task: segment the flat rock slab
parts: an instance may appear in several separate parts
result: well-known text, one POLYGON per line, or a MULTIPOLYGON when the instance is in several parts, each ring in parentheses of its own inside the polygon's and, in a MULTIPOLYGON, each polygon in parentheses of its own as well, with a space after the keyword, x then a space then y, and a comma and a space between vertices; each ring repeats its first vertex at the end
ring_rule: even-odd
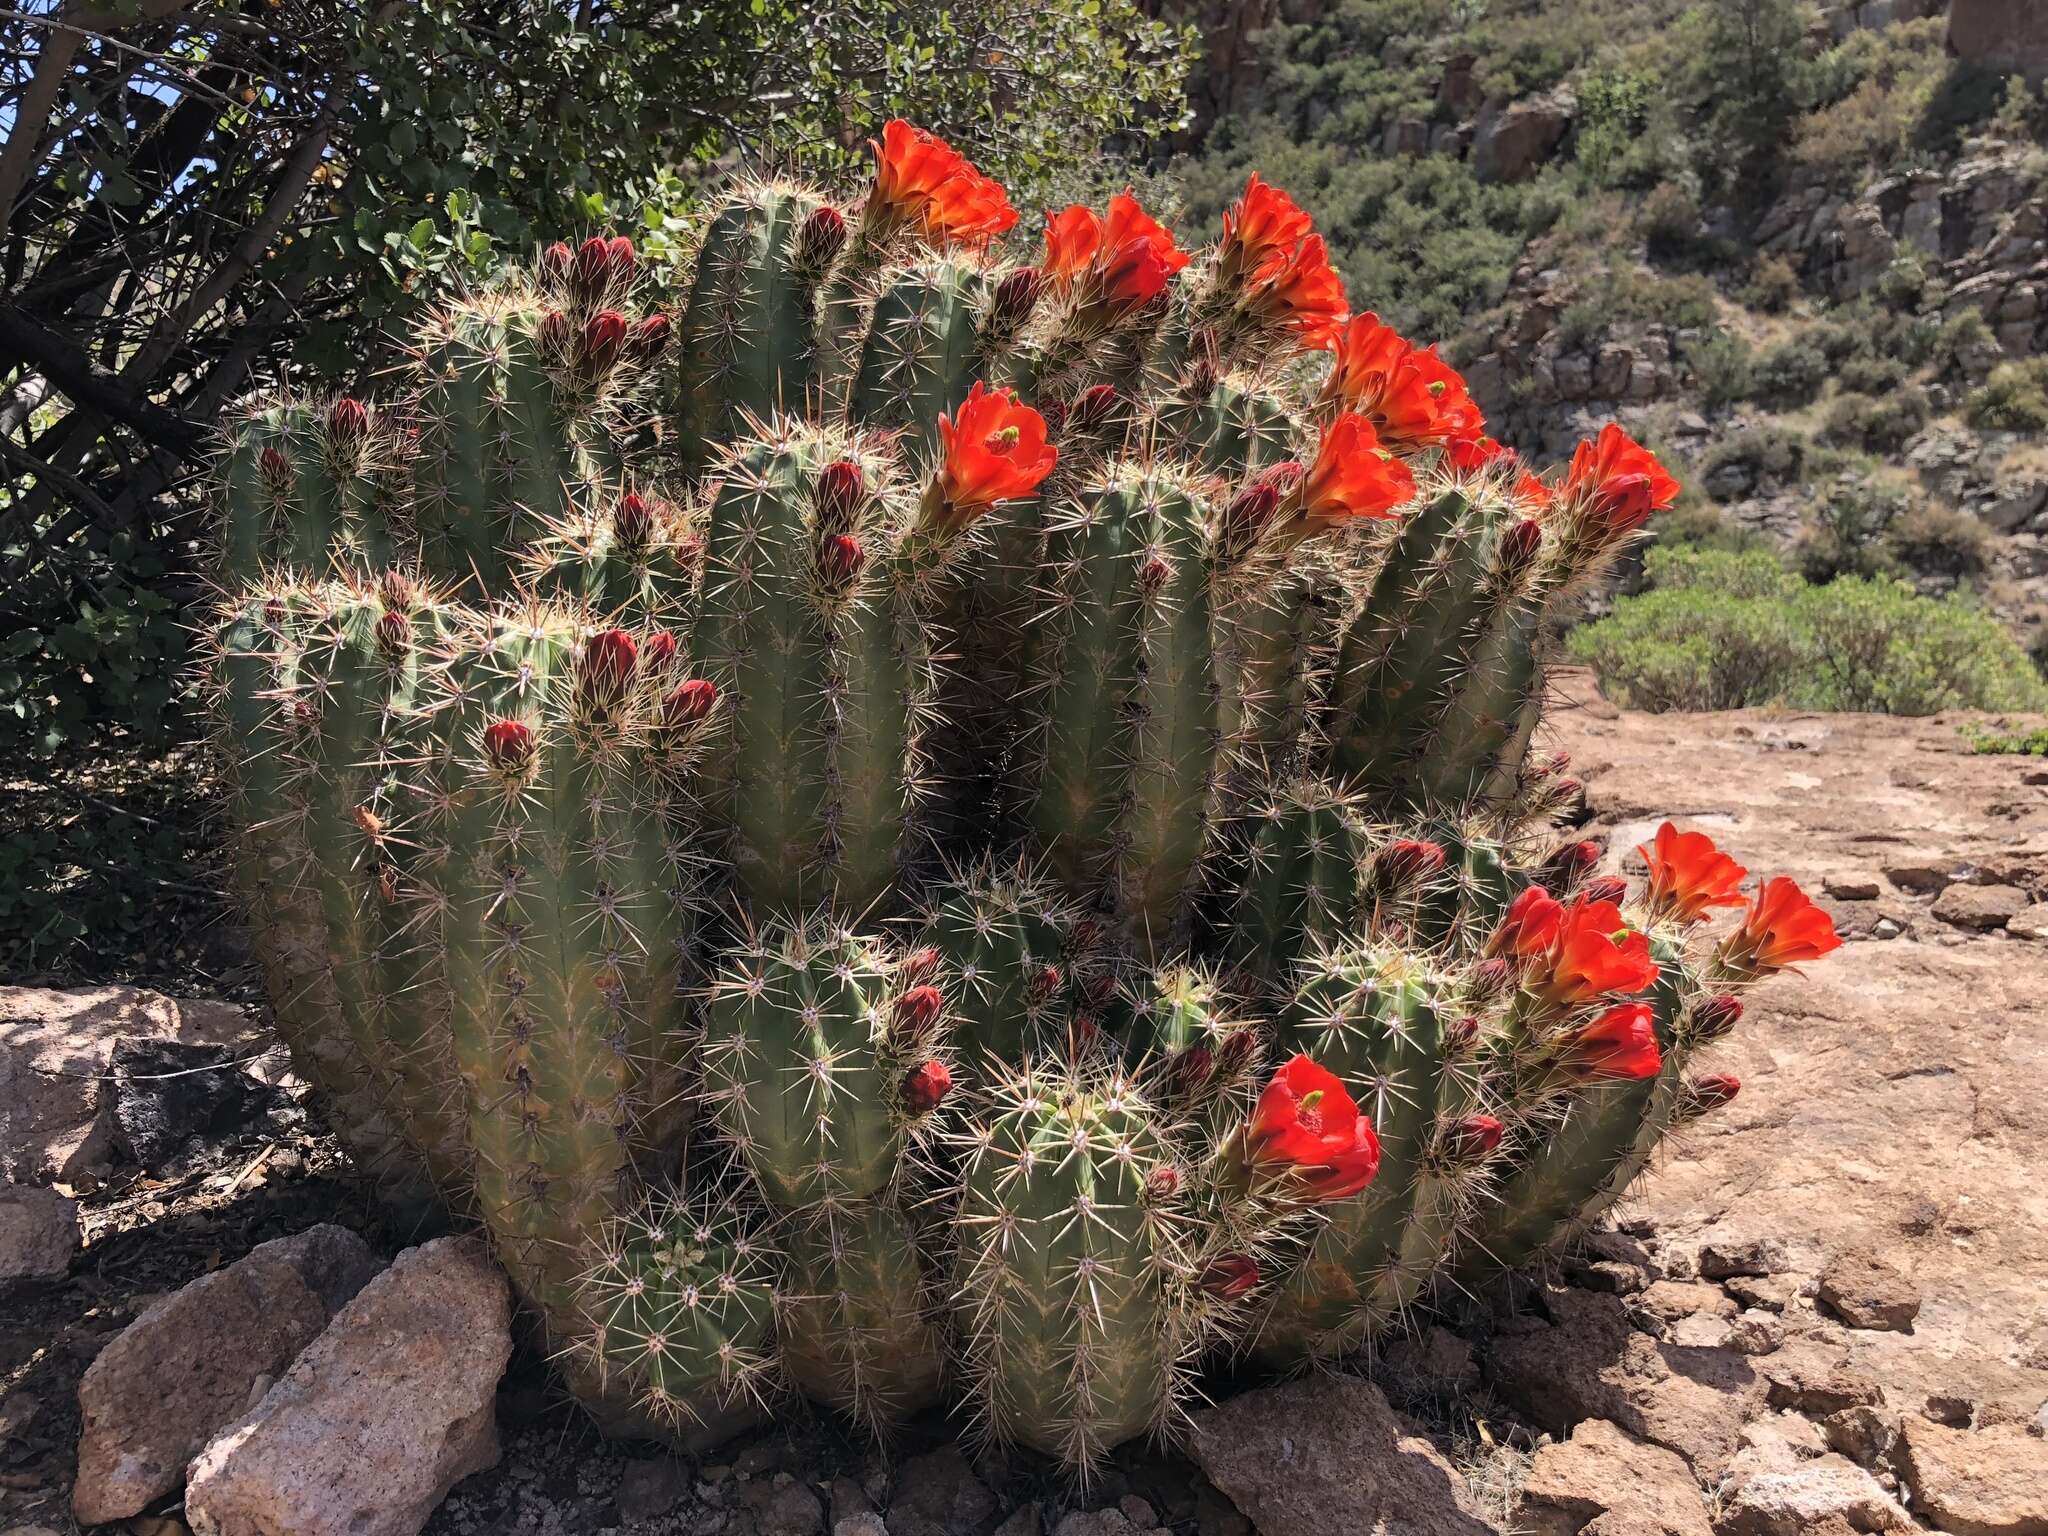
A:
POLYGON ((55 1279, 65 1275, 81 1244, 76 1202, 52 1190, 12 1184, 0 1184, 0 1282, 55 1279))
POLYGON ((1759 1474, 1739 1482, 1723 1493, 1721 1516, 1716 1526, 1719 1536, 1803 1536, 1831 1525, 1859 1532, 1911 1531, 1914 1523, 1867 1471, 1842 1457, 1830 1454, 1809 1461, 1792 1470, 1759 1474))
POLYGON ((198 1278, 141 1314, 100 1352, 79 1383, 82 1429, 72 1509, 81 1524, 92 1525, 136 1515, 183 1482, 187 1463, 222 1429, 239 1418, 361 1288, 383 1265, 357 1234, 337 1226, 323 1225, 260 1245, 232 1265, 198 1278))
POLYGON ((230 1426, 195 1458, 188 1472, 186 1516, 196 1536, 415 1536, 455 1482, 499 1459, 494 1392, 511 1353, 509 1285, 482 1246, 469 1238, 445 1238, 408 1250, 357 1294, 249 1413, 230 1426))
POLYGON ((1911 1489, 1916 1512, 1940 1529, 1961 1536, 2048 1536, 2048 1440, 2013 1425, 1972 1431, 1946 1427, 1916 1416, 1905 1420, 1897 1462, 1911 1489))
POLYGON ((1480 1516, 1460 1475, 1430 1442, 1406 1429, 1377 1386, 1360 1378, 1326 1374, 1244 1394, 1195 1414, 1187 1453, 1260 1532, 1284 1536, 1498 1536, 1498 1528, 1480 1516))
POLYGON ((133 987, 106 986, 75 989, 0 987, 0 1180, 35 1184, 76 1182, 86 1168, 109 1157, 113 1126, 101 1113, 101 1086, 116 1039, 125 1036, 235 1047, 244 1055, 272 1044, 261 1023, 231 1004, 176 998, 133 987))
POLYGON ((1607 1420, 1586 1420, 1576 1427, 1569 1441, 1546 1445, 1537 1452, 1524 1485, 1515 1528, 1521 1536, 1574 1536, 1598 1519, 1609 1517, 1607 1528, 1626 1527, 1645 1536, 1713 1536, 1705 1502, 1686 1462, 1671 1451, 1638 1441, 1607 1420))
POLYGON ((1855 1250, 1837 1257, 1820 1275, 1817 1300, 1854 1329, 1909 1331, 1922 1308, 1920 1293, 1897 1267, 1865 1251, 1855 1250))

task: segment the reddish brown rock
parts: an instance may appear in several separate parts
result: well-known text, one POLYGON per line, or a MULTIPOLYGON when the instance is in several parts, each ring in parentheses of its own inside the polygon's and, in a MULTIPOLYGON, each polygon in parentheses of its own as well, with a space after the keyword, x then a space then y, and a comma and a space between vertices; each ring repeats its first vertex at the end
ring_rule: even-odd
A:
POLYGON ((1546 1445, 1537 1452, 1523 1489, 1515 1527, 1524 1536, 1575 1536, 1592 1522, 1605 1519, 1604 1529, 1626 1528, 1652 1536, 1712 1536, 1705 1501, 1684 1460, 1668 1450, 1637 1441, 1606 1420, 1587 1420, 1575 1428, 1569 1441, 1546 1445))
POLYGON ((1906 1419, 1896 1460, 1913 1494, 1914 1507, 1927 1521, 1955 1536, 2048 1536, 2048 1440, 2015 1426, 1967 1430, 1949 1428, 1916 1416, 1906 1419))
POLYGON ((1909 1331, 1922 1308, 1919 1292, 1899 1269, 1866 1251, 1858 1250, 1838 1256, 1821 1274, 1817 1296, 1820 1303, 1855 1329, 1909 1331))

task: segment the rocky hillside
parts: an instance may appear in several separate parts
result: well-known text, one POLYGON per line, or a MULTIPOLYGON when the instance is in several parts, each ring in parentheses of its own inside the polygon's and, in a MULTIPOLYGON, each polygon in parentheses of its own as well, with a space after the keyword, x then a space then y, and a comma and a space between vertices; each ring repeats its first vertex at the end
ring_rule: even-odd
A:
POLYGON ((1249 167, 1315 194, 1357 303, 1446 345, 1507 442, 1544 461, 1566 453, 1592 423, 1616 417, 1683 465, 1694 493, 1666 536, 1773 540, 1813 579, 1893 571, 1932 591, 1971 587, 2048 652, 2048 225, 2048 9, 2012 0, 1874 0, 1819 9, 1785 0, 1583 0, 1205 0, 1190 7, 1209 48, 1194 94, 1200 125, 1180 166, 1195 214, 1214 218, 1249 167))

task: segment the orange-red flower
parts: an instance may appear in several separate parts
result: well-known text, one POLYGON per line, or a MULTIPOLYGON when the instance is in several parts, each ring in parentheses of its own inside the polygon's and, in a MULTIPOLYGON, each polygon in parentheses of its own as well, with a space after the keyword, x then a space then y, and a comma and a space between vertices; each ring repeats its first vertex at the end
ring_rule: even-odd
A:
POLYGON ((1741 925, 1723 944, 1722 962, 1740 973, 1757 974, 1774 971, 1822 957, 1841 946, 1831 917, 1812 902, 1792 879, 1780 876, 1766 880, 1750 902, 1741 925))
POLYGON ((1383 448, 1370 422, 1361 415, 1347 413, 1338 417, 1324 432, 1314 463, 1290 496, 1290 520, 1304 537, 1343 525, 1353 519, 1391 519, 1399 515, 1396 510, 1415 496, 1414 476, 1405 464, 1383 448))
POLYGON ((916 223, 926 234, 978 245, 1012 228, 1018 217, 1001 186, 975 169, 951 144, 900 119, 886 123, 882 141, 871 144, 877 158, 876 180, 868 201, 868 217, 892 227, 916 223))
POLYGON ((1029 495, 1052 473, 1059 453, 1047 440, 1046 422, 1038 412, 1017 402, 1014 392, 1006 388, 991 392, 977 380, 965 402, 950 416, 941 414, 938 425, 944 457, 938 483, 941 504, 928 510, 926 521, 942 532, 964 527, 975 515, 1000 501, 1029 495))
POLYGON ((1280 190, 1266 184, 1254 172, 1240 200, 1226 213, 1217 256, 1217 286, 1260 331, 1292 333, 1306 347, 1328 347, 1335 342, 1349 308, 1341 278, 1330 264, 1325 240, 1314 232, 1311 217, 1280 190))
POLYGON ((1046 278, 1062 289, 1068 287, 1091 267, 1102 244, 1102 221, 1090 208, 1077 204, 1047 215, 1044 256, 1038 268, 1046 278))
POLYGON ((1629 928, 1612 902, 1590 902, 1581 898, 1565 909, 1557 942, 1552 949, 1545 973, 1536 980, 1536 991, 1548 1001, 1565 1007, 1585 1003, 1611 993, 1635 994, 1656 983, 1660 969, 1649 951, 1647 935, 1629 928))
POLYGON ((1565 912, 1564 905, 1539 886, 1528 886, 1512 901, 1486 947, 1488 955, 1529 959, 1548 954, 1561 937, 1565 912))
POLYGON ((1163 292, 1173 274, 1183 269, 1191 258, 1177 248, 1172 233, 1145 212, 1129 189, 1110 199, 1106 215, 1100 218, 1084 206, 1074 205, 1048 216, 1042 273, 1062 292, 1082 291, 1084 302, 1106 303, 1112 318, 1121 318, 1163 292))
MULTIPOLYGON (((1477 472, 1502 459, 1514 459, 1514 452, 1483 431, 1474 436, 1454 439, 1447 445, 1446 460, 1450 467, 1463 473, 1477 472)), ((1548 502, 1548 488, 1543 487, 1543 501, 1548 502)), ((1524 479, 1535 479, 1525 472, 1524 479)))
POLYGON ((1618 425, 1609 422, 1595 439, 1579 443, 1559 494, 1561 499, 1579 508, 1582 516, 1609 537, 1618 537, 1641 527, 1653 513, 1669 507, 1679 492, 1679 484, 1651 453, 1628 436, 1618 425))
POLYGON ((1650 877, 1648 897, 1652 910, 1661 916, 1688 923, 1702 920, 1712 908, 1745 904, 1739 886, 1748 871, 1719 849, 1708 835, 1698 832, 1680 832, 1668 820, 1658 828, 1651 843, 1636 848, 1647 863, 1650 877))
POLYGON ((1260 273, 1292 261, 1302 243, 1313 234, 1313 219, 1282 190, 1262 182, 1258 174, 1253 172, 1239 201, 1225 214, 1218 252, 1225 276, 1260 273))
MULTIPOLYGON (((1323 396, 1371 419, 1383 440, 1397 448, 1410 450, 1478 443, 1484 439, 1484 421, 1462 377, 1436 354, 1435 348, 1419 349, 1369 312, 1352 318, 1337 339, 1335 362, 1323 396)), ((1457 450, 1476 457, 1478 449, 1457 450)))
POLYGON ((1657 1075, 1663 1062, 1650 1006, 1640 1003, 1624 1003, 1613 1008, 1594 1021, 1578 1029, 1566 1038, 1562 1057, 1564 1065, 1576 1075, 1589 1078, 1643 1079, 1657 1075))
POLYGON ((1253 1168, 1269 1178, 1285 1178, 1293 1191, 1317 1202, 1345 1199, 1366 1187, 1378 1171, 1380 1152, 1375 1131, 1336 1077, 1304 1054, 1285 1062, 1266 1087, 1243 1134, 1246 1156, 1253 1168))

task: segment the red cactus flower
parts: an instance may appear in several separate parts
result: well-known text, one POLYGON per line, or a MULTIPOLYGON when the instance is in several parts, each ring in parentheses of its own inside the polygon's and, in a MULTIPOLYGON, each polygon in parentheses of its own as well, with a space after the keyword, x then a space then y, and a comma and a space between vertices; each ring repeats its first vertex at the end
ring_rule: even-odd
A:
POLYGON ((1001 187, 973 167, 957 149, 930 133, 897 119, 886 124, 881 142, 870 142, 877 159, 876 180, 868 200, 866 217, 888 230, 906 225, 919 225, 927 236, 980 245, 1012 228, 1018 216, 1001 187))
POLYGON ((492 767, 503 773, 515 773, 525 768, 532 759, 536 748, 533 730, 523 721, 508 718, 492 722, 483 732, 483 747, 492 767))
POLYGON ((822 275, 838 256, 846 241, 848 233, 846 218, 840 209, 829 203, 814 208, 799 228, 794 247, 794 266, 813 280, 822 275))
POLYGON ((829 532, 846 532, 856 527, 865 494, 865 479, 860 465, 853 460, 841 459, 827 464, 819 473, 814 492, 814 500, 820 528, 829 532))
POLYGON ((1102 220, 1085 205, 1075 204, 1048 215, 1044 239, 1045 250, 1039 269, 1056 288, 1065 291, 1090 270, 1101 248, 1103 235, 1102 220))
MULTIPOLYGON (((1510 498, 1519 509, 1532 516, 1547 512, 1554 503, 1555 495, 1549 485, 1534 473, 1524 470, 1518 475, 1510 492, 1510 498)), ((1483 442, 1492 443, 1488 437, 1483 442)), ((1492 444, 1498 450, 1499 444, 1492 444)))
POLYGON ((1577 508, 1582 517, 1609 538, 1618 538, 1639 528, 1654 513, 1670 506, 1681 487, 1650 452, 1632 440, 1618 425, 1609 422, 1594 440, 1579 443, 1558 495, 1560 500, 1577 508))
POLYGON ((1831 916, 1812 902, 1792 879, 1780 876, 1765 881, 1750 902, 1741 926, 1724 941, 1721 952, 1722 965, 1740 974, 1763 974, 1817 959, 1841 947, 1831 916))
POLYGON ((904 1038, 915 1040, 924 1037, 937 1022, 943 1010, 944 1002, 943 994, 937 986, 926 984, 909 988, 900 995, 893 1008, 893 1027, 904 1038))
POLYGON ((662 723, 672 729, 684 729, 708 718, 720 695, 716 684, 707 679, 687 679, 673 687, 662 699, 662 723))
POLYGON ((674 663, 679 651, 679 641, 671 631, 660 629, 649 634, 641 649, 640 658, 641 668, 651 675, 658 675, 674 663))
POLYGON ((1259 1265, 1252 1256, 1241 1253, 1228 1253, 1217 1257, 1206 1264, 1196 1282, 1199 1289, 1220 1300, 1228 1301, 1240 1298, 1252 1291, 1259 1283, 1261 1276, 1259 1265))
POLYGON ((1045 256, 1040 269, 1059 291, 1082 293, 1084 303, 1102 303, 1113 321, 1146 304, 1163 292, 1173 274, 1185 268, 1191 258, 1177 247, 1172 233, 1145 212, 1129 188, 1111 199, 1105 216, 1099 218, 1083 205, 1073 205, 1048 217, 1045 256))
MULTIPOLYGON (((1403 451, 1477 443, 1484 437, 1483 420, 1462 377, 1436 355, 1434 348, 1419 349, 1369 312, 1352 318, 1336 341, 1335 362, 1322 396, 1325 401, 1368 417, 1385 443, 1403 451)), ((1474 457, 1477 447, 1461 450, 1474 457)))
POLYGON ((1473 1114, 1460 1119, 1449 1130, 1447 1144, 1451 1157, 1462 1162, 1477 1162, 1489 1157, 1498 1148, 1505 1134, 1504 1122, 1494 1117, 1482 1114, 1473 1114))
POLYGON ((843 533, 828 536, 821 540, 818 549, 818 569, 821 580, 828 589, 839 591, 853 584, 864 567, 867 557, 864 547, 855 535, 843 533))
POLYGON ((1403 888, 1434 876, 1446 866, 1446 854, 1441 845, 1428 840, 1399 839, 1377 853, 1373 861, 1373 872, 1377 882, 1386 887, 1403 888))
MULTIPOLYGON (((1452 438, 1446 445, 1446 463, 1461 473, 1476 473, 1502 460, 1513 460, 1513 451, 1482 431, 1476 435, 1452 438)), ((1543 487, 1543 502, 1547 505, 1549 492, 1543 487)), ((1535 480, 1533 476, 1524 475, 1525 479, 1535 480)), ((1536 481, 1540 489, 1543 483, 1536 481)))
POLYGON ((1688 1106, 1695 1112, 1703 1113, 1725 1106, 1738 1096, 1741 1086, 1739 1078, 1731 1074, 1712 1074, 1693 1079, 1687 1085, 1688 1106))
POLYGON ((370 427, 370 415, 367 407, 357 399, 345 396, 335 400, 329 408, 327 423, 330 438, 336 446, 345 449, 356 446, 368 438, 370 427))
POLYGON ((1286 1062, 1268 1083, 1243 1134, 1247 1161, 1268 1178, 1286 1180, 1291 1188, 1316 1203, 1344 1199, 1367 1187, 1377 1171, 1380 1156, 1377 1135, 1337 1078, 1304 1054, 1286 1062))
POLYGON ((1220 283, 1237 293, 1240 305, 1264 323, 1290 330, 1305 346, 1332 346, 1341 330, 1349 307, 1341 279, 1329 263, 1326 244, 1314 231, 1310 217, 1281 190, 1265 184, 1253 173, 1239 202, 1227 212, 1217 258, 1220 283))
POLYGON ((1306 347, 1322 348, 1334 345, 1348 314, 1348 300, 1342 279, 1330 262, 1323 236, 1311 235, 1284 265, 1260 272, 1253 280, 1249 304, 1292 332, 1306 347))
POLYGON ((1547 954, 1556 944, 1562 932, 1565 908, 1553 896, 1536 886, 1528 886, 1512 901, 1487 946, 1488 955, 1528 959, 1547 954))
POLYGON ((1253 172, 1240 199, 1225 213, 1217 255, 1223 271, 1229 274, 1255 273, 1290 260, 1302 242, 1313 234, 1313 219, 1282 190, 1265 183, 1253 172))
POLYGON ((940 952, 934 947, 926 946, 910 952, 901 962, 898 971, 898 978, 906 990, 912 990, 930 983, 938 973, 941 962, 940 952))
POLYGON ((1053 472, 1059 453, 1047 440, 1044 418, 1036 411, 1017 402, 1014 392, 1006 388, 990 392, 979 380, 953 416, 940 415, 938 426, 945 459, 938 482, 938 505, 928 505, 925 521, 940 531, 958 531, 996 502, 1030 495, 1053 472))
POLYGON ((1695 1002, 1690 1013, 1694 1031, 1704 1043, 1722 1038, 1731 1033, 1740 1020, 1744 1010, 1741 1000, 1731 994, 1723 993, 1707 996, 1695 1002))
POLYGON ((1324 432, 1315 461, 1290 499, 1289 522, 1306 536, 1343 526, 1354 519, 1386 520, 1398 517, 1397 508, 1414 498, 1416 486, 1410 469, 1383 448, 1370 422, 1361 415, 1347 413, 1338 417, 1324 432))
POLYGON ((951 1089, 953 1081, 951 1072, 942 1061, 930 1060, 909 1072, 904 1081, 904 1102, 911 1113, 924 1114, 935 1110, 951 1089))
POLYGON ((1661 917, 1687 923, 1703 920, 1713 908, 1745 904, 1740 886, 1748 871, 1719 849, 1709 836, 1700 832, 1680 832, 1668 820, 1658 827, 1650 844, 1639 845, 1636 851, 1645 859, 1649 870, 1648 898, 1652 909, 1661 917))
POLYGON ((635 673, 638 657, 638 648, 631 635, 622 629, 612 628, 594 635, 586 642, 582 656, 582 681, 590 693, 602 698, 614 698, 624 693, 635 673))
POLYGON ((590 316, 585 325, 582 346, 582 362, 591 373, 601 373, 612 367, 622 354, 629 333, 629 325, 623 314, 614 309, 602 309, 590 316))
POLYGON ((1661 1068, 1662 1058, 1649 1005, 1640 1003, 1627 1003, 1616 1006, 1565 1038, 1561 1062, 1570 1073, 1583 1078, 1641 1079, 1655 1076, 1661 1068))
POLYGON ((1586 1003, 1612 993, 1631 994, 1640 992, 1657 982, 1660 967, 1650 953, 1647 935, 1629 929, 1614 903, 1589 902, 1580 897, 1564 911, 1559 939, 1534 987, 1538 994, 1561 1007, 1586 1003))

